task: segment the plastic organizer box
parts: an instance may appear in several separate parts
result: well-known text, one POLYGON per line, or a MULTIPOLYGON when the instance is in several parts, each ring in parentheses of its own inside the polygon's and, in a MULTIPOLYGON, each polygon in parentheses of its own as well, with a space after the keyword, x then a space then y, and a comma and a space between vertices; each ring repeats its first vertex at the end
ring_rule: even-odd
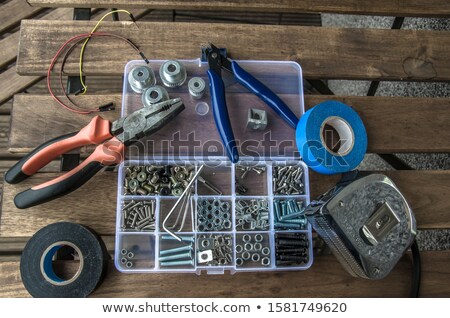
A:
MULTIPOLYGON (((296 152, 294 131, 263 102, 224 74, 228 109, 240 155, 240 161, 233 165, 225 155, 213 118, 206 72, 208 65, 198 60, 180 60, 186 68, 187 78, 182 87, 166 88, 171 98, 181 97, 186 109, 159 131, 128 149, 127 158, 119 167, 118 182, 115 264, 119 271, 131 273, 146 272, 175 272, 219 274, 223 272, 293 270, 303 270, 309 268, 313 261, 311 227, 301 215, 301 210, 309 204, 309 180, 307 167, 299 158, 296 152), (253 108, 267 111, 268 125, 262 132, 246 128, 248 112, 253 108), (202 77, 207 85, 205 95, 200 99, 190 98, 187 83, 193 77, 202 77), (192 185, 192 191, 188 198, 190 204, 181 203, 169 218, 168 215, 180 195, 202 165, 203 169, 192 185), (296 187, 286 189, 286 178, 296 182, 296 187), (168 233, 165 228, 182 238, 181 243, 168 233)), ((291 62, 257 61, 239 61, 240 65, 275 92, 300 117, 304 111, 301 69, 297 63, 291 62)), ((141 95, 132 90, 127 79, 129 71, 138 65, 146 65, 141 61, 131 61, 125 67, 122 112, 123 116, 143 106, 141 95)), ((155 73, 158 85, 163 86, 159 77, 159 67, 166 61, 150 61, 149 65, 155 73)))

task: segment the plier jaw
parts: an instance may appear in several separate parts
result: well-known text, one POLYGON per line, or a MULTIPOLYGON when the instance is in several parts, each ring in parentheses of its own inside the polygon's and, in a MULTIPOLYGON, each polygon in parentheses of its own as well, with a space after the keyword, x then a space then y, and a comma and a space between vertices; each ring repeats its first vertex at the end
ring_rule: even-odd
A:
POLYGON ((164 126, 168 122, 179 114, 185 108, 183 103, 180 98, 173 99, 156 104, 151 107, 144 107, 112 123, 111 128, 111 134, 127 146, 132 144, 143 137, 148 136, 152 134, 164 126))
POLYGON ((211 43, 209 43, 203 46, 202 45, 202 50, 206 57, 210 70, 214 71, 217 75, 221 76, 221 68, 231 73, 233 73, 231 62, 231 60, 227 58, 225 49, 224 51, 215 46, 211 43))
POLYGON ((207 72, 209 78, 211 101, 215 123, 229 159, 235 164, 239 159, 239 156, 227 109, 225 87, 222 77, 221 70, 226 70, 232 74, 235 80, 251 92, 257 96, 276 112, 288 125, 295 129, 298 123, 298 119, 288 106, 272 91, 261 82, 241 67, 238 63, 227 58, 223 51, 210 43, 201 47, 210 68, 207 72))

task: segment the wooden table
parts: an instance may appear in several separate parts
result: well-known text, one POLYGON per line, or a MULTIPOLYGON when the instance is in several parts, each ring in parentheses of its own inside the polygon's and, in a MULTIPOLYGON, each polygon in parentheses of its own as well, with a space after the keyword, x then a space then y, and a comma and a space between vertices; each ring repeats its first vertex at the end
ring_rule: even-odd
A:
MULTIPOLYGON (((235 59, 292 60, 302 64, 304 77, 314 83, 326 79, 417 81, 450 81, 450 37, 448 32, 400 30, 323 28, 312 26, 263 24, 264 18, 258 24, 173 22, 139 22, 139 29, 126 21, 105 22, 100 29, 129 38, 153 59, 198 57, 200 43, 211 42, 227 48, 235 59)), ((411 269, 410 255, 405 256, 391 274, 383 281, 369 281, 350 277, 331 255, 316 255, 313 267, 305 272, 224 275, 214 276, 145 274, 139 275, 123 275, 116 272, 112 261, 105 282, 93 295, 100 297, 170 297, 174 296, 211 297, 312 297, 316 296, 391 297, 407 296, 410 287, 411 269)), ((15 194, 31 186, 58 176, 53 167, 52 172, 41 173, 18 185, 4 184, 0 230, 0 253, 12 255, 8 261, 0 261, 0 296, 28 296, 20 280, 18 255, 29 237, 45 225, 62 220, 82 223, 91 227, 101 234, 112 253, 114 237, 117 176, 115 172, 101 172, 86 185, 62 199, 25 210, 19 210, 12 204, 15 194)), ((367 97, 318 95, 319 88, 314 95, 305 95, 306 108, 328 99, 335 99, 351 105, 361 116, 367 128, 370 153, 386 154, 416 152, 450 152, 450 110, 449 99, 371 96, 367 97)), ((256 11, 260 14, 294 12, 318 13, 323 12, 403 16, 450 16, 450 7, 446 0, 421 1, 405 0, 402 7, 391 1, 302 1, 150 1, 28 0, 31 5, 74 8, 117 7, 139 10, 149 9, 188 10, 201 13, 205 10, 213 12, 232 11, 238 13, 256 11)), ((45 94, 16 94, 11 114, 11 126, 8 151, 23 154, 50 138, 79 129, 90 120, 90 116, 72 114, 58 106, 45 94)), ((450 171, 427 171, 397 170, 386 172, 401 189, 416 215, 419 229, 450 229, 450 171)), ((39 79, 46 75, 48 65, 57 48, 71 36, 91 30, 95 21, 62 21, 51 18, 47 20, 22 20, 17 68, 18 76, 13 69, 10 75, 21 79, 25 76, 39 79)), ((89 79, 93 76, 115 76, 119 80, 126 62, 136 56, 130 49, 109 41, 91 41, 84 61, 84 70, 89 79)), ((423 280, 421 296, 450 296, 450 251, 423 251, 423 280)), ((120 87, 110 91, 106 86, 107 94, 94 94, 77 98, 88 105, 101 104, 113 100, 120 106, 120 87)), ((312 197, 320 194, 337 182, 338 176, 329 177, 311 173, 312 197)), ((78 75, 76 52, 65 64, 66 75, 78 75)), ((120 115, 120 107, 115 111, 101 114, 106 118, 115 119, 120 115)), ((90 149, 81 149, 83 157, 90 149)), ((74 266, 70 261, 61 266, 74 266)))

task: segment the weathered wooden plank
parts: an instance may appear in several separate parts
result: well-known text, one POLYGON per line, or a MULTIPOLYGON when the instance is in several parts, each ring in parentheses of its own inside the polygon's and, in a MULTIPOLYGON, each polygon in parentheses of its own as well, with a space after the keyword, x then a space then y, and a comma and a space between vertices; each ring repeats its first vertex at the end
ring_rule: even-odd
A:
MULTIPOLYGON (((450 37, 446 31, 435 31, 321 28, 301 26, 278 26, 206 23, 185 23, 141 22, 138 27, 130 22, 105 22, 102 29, 129 38, 145 52, 151 52, 151 59, 190 58, 198 57, 201 43, 212 42, 219 46, 227 47, 229 53, 236 59, 277 60, 291 60, 300 62, 305 77, 312 78, 371 79, 376 80, 450 80, 450 62, 447 57, 450 49, 450 37)), ((45 75, 49 62, 60 45, 72 36, 82 33, 94 26, 94 22, 60 22, 26 20, 22 22, 21 40, 17 70, 22 75, 45 75)), ((128 60, 137 58, 136 53, 131 47, 110 39, 98 39, 91 42, 85 58, 84 67, 86 75, 103 75, 122 74, 124 66, 128 60)), ((65 69, 70 74, 78 74, 78 61, 74 53, 67 63, 65 69)))
MULTIPOLYGON (((253 273, 245 273, 217 275, 175 274, 147 274, 125 275, 118 272, 111 261, 104 281, 91 297, 158 297, 184 297, 188 295, 192 297, 301 297, 408 297, 411 281, 411 265, 410 256, 405 256, 388 276, 384 280, 374 281, 354 278, 344 271, 332 255, 317 256, 311 268, 305 272, 253 273)), ((420 292, 420 297, 450 297, 450 286, 448 282, 450 274, 450 268, 448 264, 450 257, 450 251, 426 252, 421 253, 422 261, 422 282, 420 292)), ((18 260, 9 262, 0 262, 0 283, 2 287, 0 291, 0 297, 30 297, 21 283, 18 260)), ((72 261, 61 261, 56 265, 66 269, 78 266, 72 261)))
MULTIPOLYGON (((0 41, 0 68, 14 61, 16 58, 18 50, 20 30, 9 35, 0 41)), ((60 8, 51 11, 40 18, 42 20, 68 20, 72 19, 73 13, 73 9, 67 8, 60 8)), ((25 2, 24 0, 19 2, 25 2)))
MULTIPOLYGON (((27 152, 43 142, 57 136, 70 132, 77 131, 89 122, 92 116, 83 115, 72 113, 64 109, 53 101, 49 95, 41 95, 21 94, 15 96, 14 103, 17 107, 13 106, 12 111, 13 120, 10 138, 10 149, 14 152, 27 152), (33 112, 25 116, 24 110, 34 108, 33 112), (16 123, 24 129, 15 129, 16 123), (37 138, 30 144, 28 138, 34 139, 37 138), (22 146, 20 144, 20 139, 26 143, 22 146), (32 116, 32 120, 27 116, 32 116), (32 127, 27 126, 32 123, 32 127), (29 123, 24 126, 25 122, 29 123)), ((120 111, 121 99, 119 94, 113 95, 92 95, 80 96, 73 100, 82 101, 87 109, 113 101, 117 108, 115 111, 105 112, 100 115, 107 119, 114 120, 120 117, 120 111)))
MULTIPOLYGON (((415 152, 450 152, 450 132, 447 128, 450 121, 450 108, 449 99, 431 98, 375 97, 365 97, 305 95, 305 104, 307 108, 329 99, 339 100, 352 106, 361 116, 367 129, 369 142, 367 151, 375 153, 415 152)), ((33 95, 17 95, 14 102, 9 151, 15 152, 27 152, 49 139, 81 128, 90 120, 90 116, 72 114, 58 105, 48 96, 33 95)), ((82 102, 87 108, 105 104, 113 100, 119 109, 121 102, 121 97, 118 93, 109 95, 98 95, 80 96, 77 100, 82 102)), ((121 111, 117 108, 116 112, 108 112, 101 115, 114 120, 121 111)), ((286 137, 286 141, 290 141, 294 144, 294 135, 286 137)), ((231 114, 239 110, 235 107, 228 107, 231 114)))
MULTIPOLYGON (((49 180, 60 174, 52 173, 40 173, 17 185, 4 184, 3 202, 0 226, 0 236, 4 237, 25 236, 30 236, 43 226, 63 220, 84 224, 93 228, 101 235, 113 235, 115 231, 115 223, 117 174, 113 172, 101 172, 82 187, 63 198, 24 210, 17 209, 13 202, 14 196, 25 189, 49 180)), ((416 215, 418 228, 450 228, 450 212, 448 198, 450 194, 450 171, 395 171, 387 173, 404 193, 405 197, 416 215)), ((312 198, 319 194, 316 189, 328 189, 336 183, 336 179, 312 173, 310 183, 314 188, 312 198)))
MULTIPOLYGON (((10 68, 5 72, 0 74, 0 105, 4 102, 10 100, 14 94, 21 92, 30 87, 44 77, 40 76, 20 76, 15 72, 15 68, 10 68)), ((18 47, 18 43, 19 31, 4 39, 0 43, 0 48, 6 48, 0 52, 0 66, 8 64, 16 58, 18 47), (17 39, 17 42, 12 41, 17 39)), ((41 20, 51 20, 55 23, 53 20, 71 20, 73 15, 73 9, 67 8, 59 8, 61 9, 56 9, 41 17, 41 20)), ((137 20, 146 14, 149 10, 137 10, 132 12, 137 20)), ((101 16, 98 9, 92 10, 93 20, 98 20, 101 16)), ((106 20, 111 19, 108 16, 106 20)), ((48 67, 48 63, 47 65, 44 67, 48 67)))
POLYGON ((2 68, 7 65, 15 61, 17 55, 20 33, 21 32, 17 31, 0 40, 0 68, 2 68))
POLYGON ((40 12, 44 10, 44 8, 33 7, 28 4, 26 0, 12 0, 0 6, 0 33, 1 33, 19 24, 22 19, 25 19, 40 12))
POLYGON ((0 73, 0 106, 4 102, 9 100, 17 93, 22 91, 28 87, 32 85, 42 78, 39 76, 20 76, 16 71, 15 67, 11 67, 2 73, 0 73))
POLYGON ((178 9, 201 10, 259 11, 282 12, 306 12, 360 14, 375 15, 410 16, 446 16, 450 15, 450 9, 447 1, 443 0, 433 0, 424 2, 419 0, 403 0, 399 1, 381 0, 377 1, 363 0, 342 0, 338 1, 326 0, 307 0, 302 1, 294 0, 285 0, 281 1, 267 0, 248 1, 244 0, 223 1, 219 0, 191 0, 187 1, 175 0, 156 0, 152 1, 144 0, 99 0, 95 1, 89 0, 76 1, 70 0, 29 0, 29 3, 36 6, 57 7, 65 6, 72 7, 109 7, 132 8, 178 9))

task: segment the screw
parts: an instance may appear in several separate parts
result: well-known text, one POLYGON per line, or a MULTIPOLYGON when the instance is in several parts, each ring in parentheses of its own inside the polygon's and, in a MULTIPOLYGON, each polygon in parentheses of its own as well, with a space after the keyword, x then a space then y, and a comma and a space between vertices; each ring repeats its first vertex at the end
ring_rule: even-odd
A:
POLYGON ((245 178, 250 170, 251 170, 250 167, 244 167, 243 173, 242 174, 240 178, 243 180, 244 178, 245 180, 245 178))
POLYGON ((309 246, 309 242, 307 241, 299 241, 293 240, 279 239, 277 243, 278 246, 296 246, 307 247, 309 246))
POLYGON ((210 190, 218 195, 222 195, 223 194, 222 191, 206 180, 203 177, 199 176, 197 178, 198 182, 199 181, 206 187, 210 190))
POLYGON ((161 256, 169 254, 177 253, 187 251, 191 251, 193 250, 193 246, 191 243, 190 245, 184 246, 179 247, 165 250, 160 251, 160 254, 161 256))
POLYGON ((192 258, 192 251, 187 251, 189 252, 177 254, 165 256, 159 258, 160 261, 165 261, 176 260, 188 258, 192 258))
MULTIPOLYGON (((180 237, 182 241, 187 242, 194 242, 194 236, 178 236, 180 237)), ((175 238, 170 235, 162 235, 162 240, 176 240, 176 238, 175 238)))
POLYGON ((192 260, 175 261, 169 261, 161 262, 161 266, 186 266, 184 265, 194 266, 194 260, 190 259, 192 260))

